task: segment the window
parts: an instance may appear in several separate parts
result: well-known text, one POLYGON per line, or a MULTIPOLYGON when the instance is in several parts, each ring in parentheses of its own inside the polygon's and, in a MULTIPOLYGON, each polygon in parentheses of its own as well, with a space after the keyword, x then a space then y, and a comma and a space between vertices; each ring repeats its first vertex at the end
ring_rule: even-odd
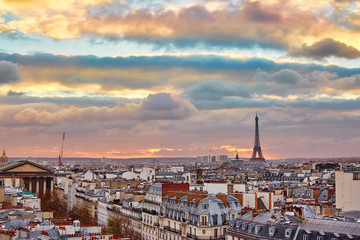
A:
POLYGON ((303 240, 309 240, 310 238, 310 236, 306 234, 303 235, 303 240))
POLYGON ((237 222, 236 225, 239 229, 242 225, 242 222, 237 222))
POLYGON ((248 225, 248 223, 243 223, 242 225, 242 229, 245 230, 246 230, 246 229, 248 225))
POLYGON ((269 234, 271 237, 274 236, 276 229, 276 227, 270 227, 269 230, 269 234))
POLYGON ((248 229, 249 233, 250 232, 254 229, 255 225, 254 223, 250 223, 248 229))
POLYGON ((222 217, 222 224, 226 224, 226 214, 223 214, 222 217))
POLYGON ((217 238, 218 234, 218 229, 214 229, 214 237, 217 238))
POLYGON ((323 240, 323 236, 317 236, 317 240, 323 240))
POLYGON ((285 229, 285 236, 286 238, 290 238, 290 237, 292 233, 292 229, 285 229))
POLYGON ((208 204, 204 204, 203 207, 203 209, 208 209, 208 204))
POLYGON ((216 214, 214 215, 213 216, 213 224, 214 226, 218 225, 218 220, 217 222, 218 218, 216 214))
POLYGON ((206 216, 202 216, 201 219, 201 221, 202 225, 206 225, 207 223, 207 217, 206 216))
POLYGON ((257 225, 255 228, 255 234, 258 234, 260 231, 262 227, 263 226, 257 225))

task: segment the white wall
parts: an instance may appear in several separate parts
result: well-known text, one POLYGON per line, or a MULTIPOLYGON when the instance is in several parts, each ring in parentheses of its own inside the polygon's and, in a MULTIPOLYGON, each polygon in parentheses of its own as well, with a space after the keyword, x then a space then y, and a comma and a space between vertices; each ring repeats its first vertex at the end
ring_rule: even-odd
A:
POLYGON ((211 183, 213 182, 207 183, 205 181, 204 186, 204 191, 206 191, 210 194, 216 194, 221 193, 228 194, 228 190, 227 183, 211 183))
POLYGON ((337 171, 335 172, 336 202, 336 208, 340 208, 344 211, 360 210, 360 180, 353 180, 353 173, 345 173, 342 171, 337 171))

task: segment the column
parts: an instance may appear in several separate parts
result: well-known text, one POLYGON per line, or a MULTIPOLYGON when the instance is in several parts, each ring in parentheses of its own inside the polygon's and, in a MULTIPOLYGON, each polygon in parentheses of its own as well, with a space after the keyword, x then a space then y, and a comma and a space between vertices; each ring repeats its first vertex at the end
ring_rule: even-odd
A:
POLYGON ((46 192, 46 181, 47 183, 46 179, 48 178, 43 178, 43 194, 47 193, 46 192))
POLYGON ((40 193, 39 188, 39 177, 36 177, 36 195, 39 196, 39 191, 40 193))
POLYGON ((52 178, 50 183, 51 191, 51 195, 54 189, 53 183, 53 179, 52 178))
POLYGON ((32 186, 32 178, 29 178, 29 187, 28 191, 32 192, 33 191, 32 186))

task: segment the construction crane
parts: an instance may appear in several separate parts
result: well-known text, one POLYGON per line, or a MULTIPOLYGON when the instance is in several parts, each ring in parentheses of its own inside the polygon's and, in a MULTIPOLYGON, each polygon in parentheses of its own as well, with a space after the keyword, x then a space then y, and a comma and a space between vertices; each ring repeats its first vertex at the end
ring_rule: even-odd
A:
POLYGON ((63 149, 65 136, 65 132, 63 132, 62 142, 60 156, 59 154, 59 159, 58 166, 62 166, 62 161, 63 153, 63 149))

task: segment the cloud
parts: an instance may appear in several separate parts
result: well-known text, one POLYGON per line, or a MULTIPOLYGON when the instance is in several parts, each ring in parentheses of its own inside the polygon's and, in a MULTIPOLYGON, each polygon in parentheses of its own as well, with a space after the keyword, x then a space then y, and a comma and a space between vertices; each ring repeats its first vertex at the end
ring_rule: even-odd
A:
POLYGON ((179 103, 175 102, 172 98, 170 94, 166 93, 159 93, 157 94, 151 94, 146 98, 142 104, 142 106, 144 110, 161 111, 166 111, 173 110, 179 107, 179 103))
POLYGON ((14 120, 19 123, 24 124, 38 124, 42 125, 43 124, 45 125, 53 123, 56 117, 56 115, 46 111, 38 111, 32 108, 26 108, 21 111, 14 116, 14 120))
POLYGON ((317 60, 324 60, 324 59, 332 56, 337 57, 351 59, 355 59, 360 57, 360 51, 354 47, 348 45, 342 42, 336 41, 330 38, 325 38, 311 45, 304 44, 299 48, 294 48, 289 50, 289 55, 297 57, 306 57, 311 58, 317 60))
POLYGON ((244 85, 238 84, 229 84, 223 80, 208 80, 206 81, 198 82, 193 85, 186 93, 189 98, 196 100, 200 100, 219 101, 225 97, 234 96, 249 98, 251 94, 248 87, 244 85))
POLYGON ((20 96, 25 94, 22 92, 18 92, 11 90, 9 90, 7 94, 7 96, 20 96))
POLYGON ((163 119, 176 120, 185 119, 191 116, 197 112, 196 108, 189 102, 179 96, 174 96, 170 94, 166 93, 158 93, 156 94, 150 94, 142 103, 141 111, 138 112, 137 119, 144 120, 158 120, 163 119))
POLYGON ((337 80, 333 81, 332 86, 333 87, 337 89, 346 90, 351 91, 352 90, 356 92, 360 90, 360 74, 358 74, 348 77, 336 79, 337 80))
POLYGON ((20 75, 17 64, 11 63, 13 62, 4 61, 0 61, 0 84, 3 84, 16 82, 20 80, 20 75))
MULTIPOLYGON (((80 107, 99 106, 104 106, 113 107, 120 103, 125 103, 123 104, 132 103, 139 104, 141 101, 141 99, 135 99, 123 98, 111 96, 90 96, 92 95, 87 96, 77 97, 72 96, 50 97, 36 97, 27 95, 27 93, 23 92, 18 92, 11 90, 9 90, 6 96, 0 96, 0 102, 9 105, 19 105, 31 103, 51 103, 59 105, 63 105, 80 107)), ((74 95, 77 93, 73 93, 74 95)))
MULTIPOLYGON (((340 77, 348 77, 352 75, 360 73, 360 68, 348 68, 335 65, 323 65, 311 63, 283 62, 278 62, 264 58, 255 57, 243 58, 234 58, 213 54, 206 54, 202 55, 194 54, 182 56, 172 55, 139 56, 119 57, 99 57, 91 55, 79 56, 74 56, 56 55, 40 53, 31 54, 27 55, 0 53, 0 60, 16 63, 21 66, 26 67, 31 67, 39 69, 61 69, 62 73, 66 69, 101 69, 103 73, 107 69, 116 69, 137 70, 141 69, 144 72, 152 72, 157 71, 162 72, 167 69, 175 70, 178 69, 193 69, 200 72, 212 73, 213 74, 222 71, 229 71, 243 73, 254 72, 260 70, 274 73, 284 68, 294 70, 302 74, 314 71, 326 71, 331 73, 335 72, 340 77)), ((67 75, 63 74, 64 81, 73 82, 85 82, 93 80, 84 78, 71 78, 71 75, 67 75)), ((123 80, 129 84, 135 84, 130 81, 123 80)), ((108 73, 107 78, 111 78, 108 73)))
POLYGON ((273 74, 269 80, 277 83, 280 84, 295 86, 301 84, 303 81, 304 83, 304 78, 298 73, 292 70, 287 69, 283 69, 273 74))
MULTIPOLYGON (((173 96, 167 93, 160 93, 156 94, 151 94, 141 102, 137 103, 125 102, 119 102, 115 105, 111 106, 99 106, 91 105, 81 106, 79 103, 78 106, 61 104, 61 102, 53 101, 56 103, 44 102, 47 98, 42 99, 42 101, 35 103, 26 103, 14 105, 8 105, 3 107, 1 112, 7 117, 2 119, 2 124, 11 127, 27 125, 58 125, 63 122, 70 122, 77 123, 84 122, 88 123, 95 122, 112 122, 120 120, 149 121, 147 120, 176 120, 188 118, 197 111, 193 105, 179 96, 173 96)), ((21 96, 15 98, 21 98, 21 96)))
POLYGON ((296 49, 300 50, 310 48, 305 44, 310 39, 316 39, 333 38, 334 40, 359 49, 359 44, 351 40, 358 36, 356 32, 347 30, 339 21, 332 17, 335 13, 325 14, 329 11, 334 11, 332 6, 343 5, 341 1, 320 1, 316 3, 293 1, 253 1, 247 0, 236 3, 222 3, 220 7, 209 7, 211 3, 207 4, 195 3, 191 5, 172 5, 168 2, 154 6, 153 4, 138 4, 104 1, 90 2, 86 1, 73 4, 69 0, 61 4, 52 2, 47 3, 39 1, 36 5, 43 5, 32 11, 19 4, 5 3, 4 11, 14 14, 17 18, 2 24, 3 31, 14 31, 26 34, 40 34, 56 39, 77 39, 89 37, 95 39, 103 38, 109 41, 123 42, 123 40, 149 44, 151 46, 169 48, 199 48, 203 49, 216 48, 268 48, 286 51, 292 49, 292 56, 308 56, 297 53, 296 49), (327 11, 322 10, 327 7, 327 11), (323 29, 319 33, 318 29, 323 29))
POLYGON ((246 17, 247 18, 253 21, 258 22, 263 22, 267 23, 271 22, 276 24, 277 23, 281 21, 282 19, 281 15, 277 12, 265 8, 261 6, 260 2, 248 2, 244 7, 242 11, 246 17))

